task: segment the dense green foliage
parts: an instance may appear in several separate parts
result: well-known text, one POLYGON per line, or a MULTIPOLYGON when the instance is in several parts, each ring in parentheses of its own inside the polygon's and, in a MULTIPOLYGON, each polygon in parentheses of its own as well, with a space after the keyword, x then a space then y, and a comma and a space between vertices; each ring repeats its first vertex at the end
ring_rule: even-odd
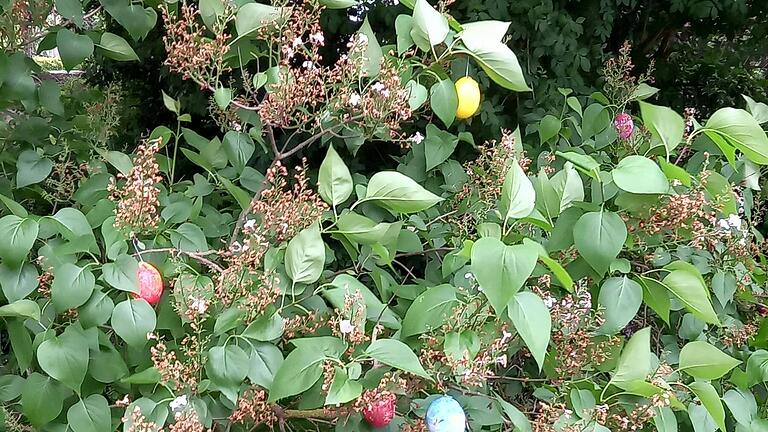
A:
MULTIPOLYGON (((0 190, 0 413, 7 431, 44 431, 372 430, 364 418, 373 406, 396 404, 395 419, 381 430, 424 431, 427 406, 441 394, 451 394, 465 411, 469 430, 754 432, 768 429, 768 337, 764 240, 758 228, 764 221, 762 167, 768 164, 768 106, 747 97, 732 107, 708 107, 705 115, 672 109, 657 101, 660 90, 634 68, 628 46, 600 67, 602 77, 566 87, 555 76, 532 74, 506 42, 509 22, 458 20, 423 0, 405 2, 390 27, 365 19, 347 40, 331 39, 322 26, 335 26, 325 13, 342 14, 355 2, 332 0, 289 5, 203 0, 199 4, 104 1, 101 23, 90 28, 80 1, 58 0, 53 3, 2 3, 0 95, 6 121, 1 132, 3 180, 0 190), (77 79, 58 84, 27 53, 34 46, 58 49, 67 70, 95 60, 90 87, 77 79), (557 103, 523 119, 489 116, 506 94, 528 101, 532 93, 557 103), (485 98, 483 109, 466 122, 455 117, 461 101, 453 81, 466 75, 477 78, 485 98), (158 104, 137 105, 131 79, 141 73, 169 78, 141 84, 161 95, 158 104), (138 144, 119 142, 125 127, 151 130, 138 144), (55 26, 44 22, 53 6, 65 20, 55 26), (117 69, 100 56, 122 63, 117 69)), ((570 49, 540 45, 536 68, 567 76, 570 49)), ((531 13, 569 21, 550 4, 538 2, 531 13)), ((582 61, 577 62, 583 72, 597 73, 598 65, 582 61)))

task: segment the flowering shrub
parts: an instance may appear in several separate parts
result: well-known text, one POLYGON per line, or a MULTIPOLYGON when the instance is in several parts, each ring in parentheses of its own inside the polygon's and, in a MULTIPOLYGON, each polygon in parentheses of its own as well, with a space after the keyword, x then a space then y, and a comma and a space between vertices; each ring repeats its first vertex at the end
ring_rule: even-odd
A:
MULTIPOLYGON (((72 104, 54 82, 33 80, 36 71, 11 37, 1 57, 2 93, 10 120, 2 133, 6 179, 0 192, 0 273, 2 333, 0 409, 7 430, 139 431, 276 430, 444 430, 517 430, 527 431, 764 430, 766 365, 765 293, 760 166, 768 164, 767 107, 747 99, 749 111, 725 107, 704 120, 647 102, 655 93, 647 73, 636 79, 625 55, 606 65, 606 92, 578 97, 563 89, 563 110, 514 131, 500 130, 498 141, 479 144, 455 125, 458 101, 451 65, 473 62, 496 84, 515 91, 528 91, 515 55, 501 41, 508 25, 498 22, 459 23, 422 0, 397 18, 397 44, 382 47, 366 20, 341 54, 323 52, 322 8, 347 7, 352 2, 330 1, 274 5, 206 0, 197 5, 173 2, 160 5, 169 69, 195 82, 209 99, 223 135, 208 139, 193 130, 195 121, 171 95, 163 94, 167 108, 178 117, 175 125, 159 126, 129 154, 106 148, 115 90, 105 89, 101 110, 72 104), (395 157, 370 175, 361 165, 362 156, 378 150, 395 157), (302 158, 320 147, 323 160, 302 158)), ((94 34, 75 34, 86 26, 80 3, 55 2, 64 24, 49 29, 41 44, 56 42, 67 68, 82 62, 94 34)), ((157 12, 152 7, 105 2, 102 7, 138 41, 157 12)), ((129 44, 102 33, 99 47, 129 61, 129 44)), ((33 5, 14 2, 14 11, 33 5)))

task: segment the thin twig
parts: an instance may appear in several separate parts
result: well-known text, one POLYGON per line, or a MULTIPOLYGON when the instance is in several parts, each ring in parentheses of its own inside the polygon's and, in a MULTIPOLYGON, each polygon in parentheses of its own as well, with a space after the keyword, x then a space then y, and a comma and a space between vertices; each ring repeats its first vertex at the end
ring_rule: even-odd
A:
POLYGON ((141 254, 156 253, 168 253, 172 255, 184 255, 199 262, 220 273, 224 271, 224 269, 216 263, 206 258, 204 256, 217 254, 219 252, 212 250, 201 252, 190 252, 181 250, 174 248, 159 248, 155 249, 148 249, 132 254, 135 256, 140 256, 141 254))

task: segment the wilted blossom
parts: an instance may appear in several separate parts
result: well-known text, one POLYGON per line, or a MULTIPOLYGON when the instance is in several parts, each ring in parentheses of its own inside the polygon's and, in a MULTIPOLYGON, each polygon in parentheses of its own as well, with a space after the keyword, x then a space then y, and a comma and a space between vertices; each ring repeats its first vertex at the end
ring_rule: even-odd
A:
POLYGON ((346 319, 340 321, 339 325, 339 329, 342 334, 347 334, 351 333, 355 330, 354 326, 351 322, 350 320, 346 319))
POLYGON ((624 139, 628 139, 632 134, 634 130, 634 124, 632 118, 629 114, 622 112, 616 116, 614 121, 614 125, 617 131, 619 138, 624 139))

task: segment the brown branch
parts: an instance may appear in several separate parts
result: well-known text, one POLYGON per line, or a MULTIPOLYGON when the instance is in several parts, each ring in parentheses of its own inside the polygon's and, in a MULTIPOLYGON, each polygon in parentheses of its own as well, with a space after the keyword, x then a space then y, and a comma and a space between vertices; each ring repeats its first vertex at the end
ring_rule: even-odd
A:
POLYGON ((154 253, 168 253, 174 256, 184 255, 199 262, 220 273, 224 271, 224 269, 216 263, 204 257, 208 255, 218 254, 218 251, 213 250, 202 252, 189 252, 173 248, 158 248, 156 249, 148 249, 132 254, 135 256, 139 257, 143 254, 154 253))
POLYGON ((337 419, 345 415, 349 414, 349 410, 342 408, 334 409, 328 408, 324 408, 305 410, 301 410, 285 409, 277 405, 273 405, 272 410, 279 420, 283 421, 290 418, 299 419, 337 419))
POLYGON ((395 256, 395 258, 401 258, 405 257, 425 255, 430 253, 445 252, 453 251, 456 248, 446 247, 438 247, 436 248, 426 249, 422 251, 402 253, 395 256))

